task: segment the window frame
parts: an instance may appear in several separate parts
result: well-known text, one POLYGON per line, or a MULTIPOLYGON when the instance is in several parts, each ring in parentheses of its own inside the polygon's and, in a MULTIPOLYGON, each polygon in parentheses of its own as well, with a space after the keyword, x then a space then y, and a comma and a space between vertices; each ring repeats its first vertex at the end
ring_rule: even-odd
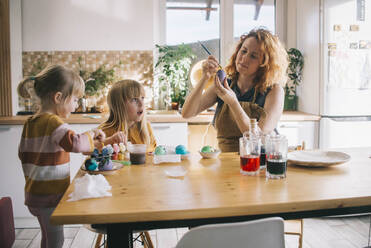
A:
MULTIPOLYGON (((234 43, 233 30, 234 16, 233 11, 233 7, 234 1, 228 0, 220 0, 220 26, 219 24, 220 32, 220 57, 221 65, 224 67, 231 54, 230 47, 232 47, 234 43)), ((154 4, 154 44, 165 45, 166 41, 166 0, 155 0, 157 3, 154 4)), ((275 0, 276 7, 275 10, 275 27, 276 33, 283 43, 286 44, 286 18, 287 0, 275 0)), ((155 60, 157 57, 155 53, 154 58, 155 60)))

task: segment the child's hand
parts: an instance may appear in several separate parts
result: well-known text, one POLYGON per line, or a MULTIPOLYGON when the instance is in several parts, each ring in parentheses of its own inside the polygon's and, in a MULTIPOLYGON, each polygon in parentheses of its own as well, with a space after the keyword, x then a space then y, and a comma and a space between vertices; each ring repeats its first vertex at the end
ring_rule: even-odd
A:
POLYGON ((93 139, 97 140, 101 142, 103 142, 106 138, 106 136, 104 132, 100 129, 93 129, 92 131, 94 135, 93 134, 93 139))
POLYGON ((120 131, 118 132, 117 132, 111 136, 109 137, 105 140, 105 144, 113 144, 118 143, 116 144, 123 143, 124 143, 126 147, 127 143, 127 139, 124 133, 125 132, 120 131))

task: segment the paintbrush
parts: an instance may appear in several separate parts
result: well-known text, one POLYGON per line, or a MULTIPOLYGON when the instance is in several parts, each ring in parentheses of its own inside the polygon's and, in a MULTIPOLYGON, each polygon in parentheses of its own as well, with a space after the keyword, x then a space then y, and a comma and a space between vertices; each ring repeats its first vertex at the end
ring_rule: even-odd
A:
MULTIPOLYGON (((220 82, 223 82, 226 76, 226 74, 222 68, 222 67, 218 62, 219 70, 218 69, 217 74, 219 78, 220 82)), ((199 41, 198 41, 202 48, 210 55, 211 55, 210 51, 199 41)))
MULTIPOLYGON (((198 41, 201 46, 208 54, 208 55, 212 55, 208 49, 205 47, 207 46, 205 46, 199 41, 198 41)), ((222 69, 222 66, 218 63, 219 68, 222 69)))

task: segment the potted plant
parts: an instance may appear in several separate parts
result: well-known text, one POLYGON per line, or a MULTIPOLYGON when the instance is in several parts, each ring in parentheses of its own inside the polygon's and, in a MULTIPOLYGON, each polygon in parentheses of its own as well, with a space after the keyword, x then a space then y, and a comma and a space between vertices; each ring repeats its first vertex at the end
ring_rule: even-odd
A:
POLYGON ((79 73, 85 82, 85 94, 84 98, 90 99, 92 103, 88 104, 91 109, 90 112, 99 112, 103 110, 98 108, 108 109, 107 107, 101 106, 96 105, 106 105, 106 100, 105 102, 107 87, 116 81, 115 71, 114 69, 120 65, 121 61, 116 65, 111 68, 109 68, 104 64, 99 67, 93 72, 89 72, 83 69, 81 63, 83 58, 79 57, 78 59, 79 69, 79 73), (98 100, 100 104, 96 104, 98 100))
POLYGON ((186 96, 188 92, 189 86, 189 73, 192 61, 195 57, 192 51, 190 46, 183 44, 176 46, 166 46, 155 45, 158 50, 159 54, 158 60, 155 66, 156 70, 156 75, 158 79, 160 95, 159 99, 166 101, 166 99, 161 99, 164 97, 170 96, 172 109, 177 109, 183 105, 186 96))
POLYGON ((302 74, 304 62, 304 58, 302 54, 298 49, 294 48, 290 48, 287 53, 288 53, 289 60, 288 71, 288 77, 289 79, 285 86, 285 93, 284 110, 297 110, 298 104, 298 97, 296 94, 296 87, 301 83, 302 79, 302 74))

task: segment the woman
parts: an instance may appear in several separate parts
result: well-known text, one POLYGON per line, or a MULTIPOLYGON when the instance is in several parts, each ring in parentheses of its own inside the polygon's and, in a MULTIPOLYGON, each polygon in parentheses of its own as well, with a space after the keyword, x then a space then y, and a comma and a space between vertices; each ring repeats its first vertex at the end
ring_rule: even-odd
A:
POLYGON ((203 93, 203 89, 207 81, 215 74, 219 67, 217 60, 213 56, 209 56, 202 66, 203 73, 200 80, 185 101, 182 111, 182 115, 185 119, 196 115, 217 103, 216 112, 214 118, 214 122, 217 132, 219 147, 223 152, 238 151, 238 139, 245 132, 249 130, 250 118, 255 118, 259 121, 258 125, 262 133, 268 133, 275 129, 283 110, 284 94, 283 86, 285 85, 287 77, 286 73, 288 62, 286 51, 278 38, 265 29, 256 29, 251 31, 246 35, 241 36, 240 40, 233 55, 231 56, 229 64, 225 68, 228 78, 221 82, 215 77, 214 84, 203 93))

